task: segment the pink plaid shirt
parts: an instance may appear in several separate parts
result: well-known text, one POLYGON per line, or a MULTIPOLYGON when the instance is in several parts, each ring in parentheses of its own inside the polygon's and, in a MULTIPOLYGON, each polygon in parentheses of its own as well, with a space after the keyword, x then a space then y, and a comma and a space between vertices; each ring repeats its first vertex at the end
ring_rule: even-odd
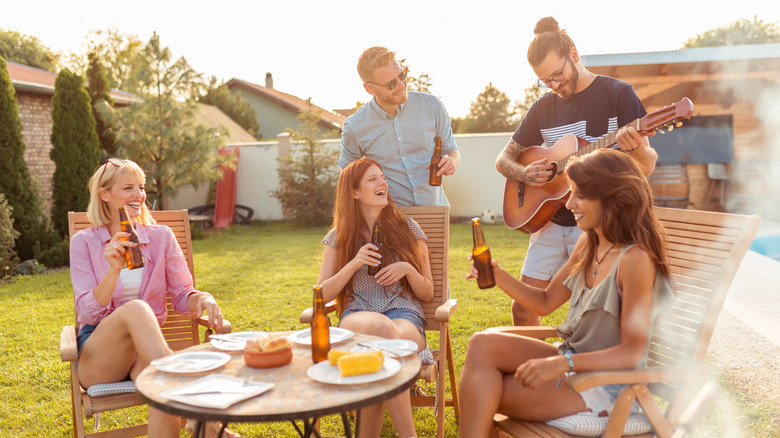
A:
MULTIPOLYGON (((187 299, 190 294, 197 293, 184 256, 171 229, 163 225, 145 225, 135 224, 141 250, 145 262, 145 266, 138 297, 148 303, 154 311, 161 327, 167 318, 166 299, 166 291, 172 295, 173 308, 183 314, 193 313, 187 308, 187 299)), ((73 236, 70 243, 70 271, 79 326, 86 324, 96 324, 122 304, 123 290, 122 283, 118 279, 110 304, 104 307, 99 304, 92 293, 108 270, 109 264, 103 255, 105 247, 111 237, 105 226, 84 229, 73 236)))

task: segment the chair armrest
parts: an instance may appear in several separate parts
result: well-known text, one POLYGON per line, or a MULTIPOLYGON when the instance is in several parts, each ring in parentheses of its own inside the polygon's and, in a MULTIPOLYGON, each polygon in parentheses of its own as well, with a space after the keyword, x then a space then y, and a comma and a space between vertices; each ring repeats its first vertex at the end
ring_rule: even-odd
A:
POLYGON ((653 383, 658 382, 681 381, 691 377, 702 375, 706 370, 705 366, 701 364, 693 364, 689 365, 668 367, 649 367, 630 370, 603 371, 585 372, 576 373, 570 377, 564 380, 565 385, 577 393, 598 386, 612 384, 624 384, 629 385, 637 383, 653 383))
POLYGON ((448 322, 450 318, 457 308, 457 299, 449 299, 437 308, 435 312, 434 317, 435 321, 440 322, 448 322))
MULTIPOLYGON (((313 314, 313 307, 309 307, 302 312, 299 319, 301 323, 306 324, 310 324, 313 314)), ((335 299, 325 304, 325 313, 328 314, 336 310, 336 304, 335 299)))
POLYGON ((501 326, 499 327, 492 327, 485 330, 485 332, 494 332, 509 333, 533 338, 543 340, 550 338, 560 338, 556 331, 556 327, 548 326, 501 326))
POLYGON ((66 362, 78 360, 77 341, 76 326, 65 326, 62 330, 60 338, 60 350, 61 360, 66 362))
MULTIPOLYGON (((232 332, 232 328, 231 323, 227 320, 223 318, 223 322, 222 326, 215 330, 217 334, 227 334, 232 332)), ((196 319, 197 324, 207 329, 212 330, 209 325, 208 316, 202 315, 196 319)))

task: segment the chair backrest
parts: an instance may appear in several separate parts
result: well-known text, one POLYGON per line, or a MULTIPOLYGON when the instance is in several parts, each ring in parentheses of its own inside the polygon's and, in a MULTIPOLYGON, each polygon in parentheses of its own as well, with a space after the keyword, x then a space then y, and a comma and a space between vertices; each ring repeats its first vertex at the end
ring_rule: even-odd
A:
MULTIPOLYGON (((671 308, 661 313, 655 324, 647 366, 667 366, 684 365, 703 362, 720 310, 737 269, 760 225, 760 217, 701 211, 654 207, 655 213, 667 232, 671 276, 676 294, 676 298, 671 308)), ((654 393, 668 400, 673 400, 679 387, 672 383, 650 387, 654 393)))
POLYGON ((398 207, 402 213, 418 222, 428 239, 434 288, 434 297, 430 302, 422 304, 427 322, 426 330, 439 330, 440 324, 435 321, 435 313, 437 308, 449 299, 448 272, 449 237, 450 225, 450 206, 414 206, 412 207, 398 207))
POLYGON ((726 169, 726 165, 723 163, 707 163, 707 170, 708 178, 712 180, 724 180, 728 179, 728 174, 726 169))
MULTIPOLYGON (((195 322, 195 315, 183 315, 174 310, 171 305, 171 299, 168 295, 168 317, 162 328, 164 336, 173 350, 179 350, 198 343, 198 328, 195 322)), ((173 231, 181 248, 194 281, 194 268, 190 227, 187 210, 167 210, 165 211, 152 211, 151 213, 158 225, 166 225, 173 231)), ((77 231, 95 226, 89 222, 85 212, 68 212, 69 234, 71 238, 77 231)), ((77 323, 79 315, 75 314, 77 323)))

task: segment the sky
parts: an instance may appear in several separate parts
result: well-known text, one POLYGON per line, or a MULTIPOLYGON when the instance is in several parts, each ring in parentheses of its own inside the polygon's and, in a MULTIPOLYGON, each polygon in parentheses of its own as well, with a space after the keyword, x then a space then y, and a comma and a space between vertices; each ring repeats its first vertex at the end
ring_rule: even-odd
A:
POLYGON ((464 117, 477 96, 490 82, 514 101, 524 98, 524 89, 537 79, 526 60, 526 51, 533 37, 534 24, 542 17, 553 15, 573 39, 581 55, 678 50, 687 39, 740 18, 754 18, 780 25, 780 1, 738 0, 629 2, 624 0, 554 1, 498 0, 402 0, 377 2, 372 0, 294 0, 212 1, 136 0, 132 2, 77 0, 73 2, 28 0, 5 3, 0 11, 0 27, 36 37, 43 44, 56 52, 83 52, 89 31, 113 27, 146 43, 155 31, 176 58, 183 56, 197 72, 226 81, 237 78, 264 86, 267 71, 273 74, 275 89, 312 101, 327 110, 353 108, 356 102, 369 100, 355 69, 361 51, 378 44, 395 51, 399 60, 405 58, 411 75, 429 74, 432 84, 430 92, 440 98, 452 117, 464 117))

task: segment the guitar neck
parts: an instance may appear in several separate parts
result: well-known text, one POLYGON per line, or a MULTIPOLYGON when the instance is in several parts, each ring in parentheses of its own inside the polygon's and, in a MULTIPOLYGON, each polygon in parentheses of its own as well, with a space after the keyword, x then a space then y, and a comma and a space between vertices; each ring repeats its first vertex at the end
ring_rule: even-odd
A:
MULTIPOLYGON (((616 130, 579 149, 575 152, 557 161, 557 165, 558 173, 564 172, 566 163, 572 158, 585 155, 594 151, 597 149, 609 147, 616 143, 617 130, 616 130)), ((634 126, 638 130, 640 119, 638 119, 625 126, 634 126)))

